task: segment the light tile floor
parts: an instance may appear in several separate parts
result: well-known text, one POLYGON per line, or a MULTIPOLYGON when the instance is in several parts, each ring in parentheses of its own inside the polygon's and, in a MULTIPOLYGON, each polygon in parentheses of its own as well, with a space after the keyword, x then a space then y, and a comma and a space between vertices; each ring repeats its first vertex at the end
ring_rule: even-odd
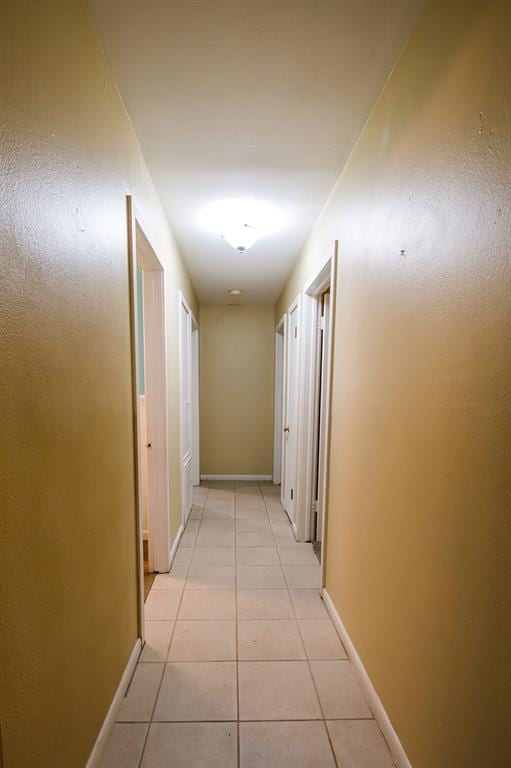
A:
POLYGON ((309 544, 296 543, 279 498, 280 489, 268 483, 209 482, 194 490, 194 507, 169 574, 157 575, 146 603, 146 643, 106 749, 101 768, 391 768, 394 763, 360 689, 342 645, 319 596, 320 568, 309 544))

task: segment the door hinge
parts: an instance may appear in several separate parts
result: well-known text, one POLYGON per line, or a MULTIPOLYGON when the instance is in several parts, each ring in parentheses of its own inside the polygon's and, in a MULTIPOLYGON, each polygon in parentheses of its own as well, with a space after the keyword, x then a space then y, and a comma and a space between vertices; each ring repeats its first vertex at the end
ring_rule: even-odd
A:
POLYGON ((325 317, 323 316, 318 319, 318 329, 324 331, 325 329, 325 317))
POLYGON ((294 328, 294 337, 297 338, 298 338, 298 328, 296 325, 294 328))
POLYGON ((293 500, 294 494, 294 489, 291 489, 290 494, 290 499, 293 500))

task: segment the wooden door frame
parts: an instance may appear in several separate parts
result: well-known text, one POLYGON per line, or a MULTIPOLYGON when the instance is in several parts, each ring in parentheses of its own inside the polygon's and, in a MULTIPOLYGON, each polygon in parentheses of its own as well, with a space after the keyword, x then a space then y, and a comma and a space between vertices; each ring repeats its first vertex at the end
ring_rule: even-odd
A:
MULTIPOLYGON (((179 417, 180 449, 179 456, 181 483, 181 529, 184 530, 187 522, 190 511, 186 512, 185 509, 184 467, 190 459, 192 463, 192 479, 193 477, 193 469, 194 428, 196 421, 197 429, 199 425, 197 412, 195 419, 194 411, 198 406, 198 402, 193 402, 194 387, 193 372, 194 368, 193 361, 193 332, 200 327, 189 304, 181 290, 178 290, 179 352, 179 417), (189 334, 190 344, 188 366, 189 366, 188 377, 192 401, 192 411, 190 424, 191 428, 190 441, 190 457, 185 462, 183 452, 183 395, 181 385, 182 372, 184 363, 183 359, 182 332, 182 307, 184 307, 190 320, 190 327, 189 334)), ((198 375, 198 356, 197 358, 197 377, 198 375)), ((197 345, 197 355, 198 353, 198 343, 197 345)))
POLYGON ((281 502, 289 518, 295 534, 298 539, 297 522, 298 487, 299 459, 300 386, 301 352, 302 298, 300 294, 290 303, 285 316, 285 359, 284 392, 282 450, 282 476, 284 480, 281 486, 281 502), (297 488, 293 489, 294 517, 294 521, 290 516, 287 508, 287 501, 286 494, 289 486, 286 476, 285 468, 288 461, 286 440, 284 438, 284 430, 289 421, 289 404, 288 397, 289 375, 289 358, 291 347, 289 325, 292 320, 293 311, 298 311, 298 336, 296 369, 297 383, 296 436, 295 475, 297 488))
POLYGON ((165 308, 163 288, 164 282, 164 270, 147 237, 141 214, 131 195, 126 195, 127 230, 127 256, 128 264, 131 358, 132 407, 134 451, 135 523, 138 597, 138 624, 139 636, 144 642, 144 594, 143 515, 140 475, 142 464, 140 440, 140 420, 137 385, 137 361, 141 354, 137 337, 137 262, 141 265, 149 279, 144 279, 144 300, 146 289, 160 300, 155 305, 148 295, 147 305, 149 317, 148 349, 144 348, 144 355, 149 363, 149 382, 154 401, 147 427, 148 441, 153 444, 153 454, 157 459, 157 464, 153 463, 151 474, 151 497, 152 503, 148 503, 148 527, 152 545, 152 555, 154 567, 166 572, 170 565, 169 540, 169 484, 167 450, 167 393, 165 352, 166 348, 165 308))
POLYGON ((192 313, 192 419, 192 481, 194 486, 200 485, 200 395, 199 380, 200 376, 199 371, 199 352, 200 346, 199 341, 199 329, 197 323, 195 328, 193 327, 194 319, 192 313))
POLYGON ((329 286, 331 295, 329 349, 329 375, 326 383, 327 389, 325 416, 326 422, 326 440, 324 458, 327 470, 324 474, 323 498, 325 499, 322 524, 322 587, 324 583, 328 504, 328 471, 330 440, 330 413, 333 352, 333 343, 335 328, 335 313, 338 241, 335 241, 322 264, 304 286, 303 297, 300 392, 299 459, 299 479, 297 521, 297 539, 301 541, 310 539, 311 523, 313 508, 313 472, 315 464, 314 436, 316 431, 317 397, 318 304, 317 297, 329 286))
POLYGON ((276 325, 275 332, 275 355, 274 404, 274 450, 273 473, 273 483, 280 486, 282 475, 283 443, 284 395, 285 359, 285 346, 286 336, 285 332, 286 320, 286 314, 284 314, 276 325))

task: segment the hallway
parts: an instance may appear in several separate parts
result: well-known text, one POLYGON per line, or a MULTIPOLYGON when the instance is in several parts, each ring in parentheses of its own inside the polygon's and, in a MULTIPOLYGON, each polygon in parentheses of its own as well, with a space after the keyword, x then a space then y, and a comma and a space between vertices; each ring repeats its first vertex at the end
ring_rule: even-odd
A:
POLYGON ((321 569, 309 543, 296 543, 280 499, 280 488, 269 483, 207 482, 194 489, 194 505, 170 573, 157 576, 146 603, 146 643, 102 761, 102 768, 333 768, 390 768, 393 764, 384 740, 368 708, 345 653, 319 595, 321 569))

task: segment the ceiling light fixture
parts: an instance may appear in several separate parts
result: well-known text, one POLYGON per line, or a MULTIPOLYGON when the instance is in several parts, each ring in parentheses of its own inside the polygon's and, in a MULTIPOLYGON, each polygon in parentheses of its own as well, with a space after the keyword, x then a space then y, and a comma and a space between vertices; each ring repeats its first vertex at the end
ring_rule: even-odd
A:
POLYGON ((242 198, 231 198, 216 201, 207 206, 200 214, 200 218, 203 228, 219 235, 236 250, 241 253, 253 246, 262 238, 273 234, 281 229, 283 225, 282 213, 267 202, 262 200, 242 198))
POLYGON ((262 234, 256 227, 248 224, 230 224, 223 229, 221 235, 230 245, 241 253, 254 245, 261 238, 262 234))
POLYGON ((243 291, 239 289, 231 289, 227 292, 232 296, 238 296, 242 295, 243 291))

